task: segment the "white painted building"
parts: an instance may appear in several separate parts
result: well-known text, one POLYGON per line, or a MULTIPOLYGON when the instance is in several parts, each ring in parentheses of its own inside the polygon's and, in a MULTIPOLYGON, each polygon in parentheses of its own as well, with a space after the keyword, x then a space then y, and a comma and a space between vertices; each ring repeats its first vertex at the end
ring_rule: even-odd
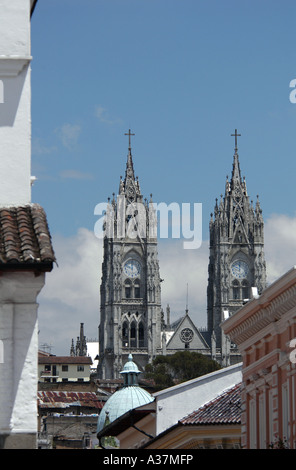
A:
POLYGON ((156 435, 176 424, 178 420, 212 400, 227 389, 234 386, 242 381, 242 364, 240 363, 216 371, 160 391, 152 394, 155 398, 157 416, 156 423, 156 435))
POLYGON ((40 356, 38 360, 38 370, 39 382, 55 383, 60 382, 89 382, 90 379, 92 360, 90 356, 55 356, 52 355, 48 356, 40 356))
POLYGON ((55 260, 45 213, 39 205, 31 203, 31 96, 30 73, 31 52, 30 35, 30 18, 37 0, 0 0, 0 173, 0 236, 2 242, 0 248, 0 335, 1 350, 0 365, 0 448, 35 448, 37 428, 37 366, 38 340, 37 297, 45 282, 45 273, 51 271, 55 260))
POLYGON ((139 448, 175 425, 186 416, 197 410, 207 403, 215 399, 224 392, 241 383, 242 379, 242 362, 202 376, 152 394, 154 401, 148 404, 133 409, 120 416, 100 431, 97 435, 99 439, 105 436, 115 436, 120 442, 120 449, 128 449, 139 448))

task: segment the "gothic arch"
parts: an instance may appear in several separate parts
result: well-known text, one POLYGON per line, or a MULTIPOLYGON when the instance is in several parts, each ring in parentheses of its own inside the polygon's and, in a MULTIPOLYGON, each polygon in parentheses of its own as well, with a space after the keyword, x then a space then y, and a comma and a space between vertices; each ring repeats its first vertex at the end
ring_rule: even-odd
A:
POLYGON ((145 330, 144 321, 141 314, 137 311, 132 313, 127 311, 122 317, 122 347, 133 348, 144 347, 145 341, 145 330))

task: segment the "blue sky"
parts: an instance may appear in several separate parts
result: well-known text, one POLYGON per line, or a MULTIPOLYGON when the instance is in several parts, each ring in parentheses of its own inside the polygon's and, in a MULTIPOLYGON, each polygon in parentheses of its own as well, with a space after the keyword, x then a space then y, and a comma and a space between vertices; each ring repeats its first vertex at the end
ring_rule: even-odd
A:
MULTIPOLYGON (((290 102, 290 81, 296 78, 295 16, 296 2, 267 0, 255 1, 205 0, 39 0, 32 19, 32 174, 37 177, 31 199, 45 207, 59 262, 59 274, 51 273, 53 284, 56 275, 63 278, 63 261, 73 243, 72 256, 77 256, 78 245, 93 232, 95 222, 94 207, 118 191, 120 175, 124 175, 128 144, 125 134, 129 128, 136 134, 131 141, 134 164, 144 196, 148 197, 152 192, 155 202, 200 202, 203 207, 203 239, 207 241, 209 217, 218 196, 224 192, 226 175, 231 174, 234 143, 233 132, 236 127, 241 135, 238 140, 241 171, 246 177, 248 192, 252 200, 259 194, 266 224, 277 216, 291 228, 295 218, 295 197, 296 105, 290 102)), ((40 308, 42 326, 49 309, 62 311, 62 292, 57 304, 40 308)), ((95 307, 86 319, 86 323, 98 324, 95 307)), ((78 312, 73 323, 78 333, 83 315, 78 312)), ((176 311, 184 304, 185 279, 176 311)), ((95 279, 95 289, 99 286, 100 264, 95 279)), ((71 306, 67 305, 66 324, 71 313, 71 306)), ((93 326, 87 336, 97 336, 93 326)), ((206 249, 202 258, 206 273, 206 249)), ((45 290, 44 303, 51 301, 45 290)))

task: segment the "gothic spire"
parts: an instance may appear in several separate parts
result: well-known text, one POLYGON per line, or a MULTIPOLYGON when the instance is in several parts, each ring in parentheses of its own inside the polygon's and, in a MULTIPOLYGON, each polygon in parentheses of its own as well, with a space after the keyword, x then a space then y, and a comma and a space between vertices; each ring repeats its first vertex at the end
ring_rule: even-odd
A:
POLYGON ((132 202, 136 201, 137 197, 140 193, 139 183, 137 178, 135 178, 131 148, 131 136, 136 135, 130 132, 132 131, 129 128, 129 132, 124 134, 129 136, 129 143, 127 161, 126 165, 125 178, 123 182, 121 179, 120 185, 120 189, 121 187, 120 193, 124 193, 126 197, 128 202, 132 202))
POLYGON ((238 152, 237 137, 242 135, 241 134, 237 134, 237 129, 235 129, 235 133, 230 135, 235 137, 235 144, 233 161, 233 165, 231 181, 231 189, 233 189, 237 182, 238 183, 242 183, 239 160, 238 152))

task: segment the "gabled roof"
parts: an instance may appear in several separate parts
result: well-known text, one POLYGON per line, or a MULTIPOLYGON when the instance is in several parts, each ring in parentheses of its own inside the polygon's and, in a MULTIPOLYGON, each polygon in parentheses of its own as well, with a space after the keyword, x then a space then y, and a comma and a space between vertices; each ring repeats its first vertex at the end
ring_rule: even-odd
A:
POLYGON ((241 398, 240 394, 241 384, 238 384, 227 390, 220 395, 197 410, 180 420, 179 423, 183 425, 196 425, 219 424, 241 424, 241 398))
POLYGON ((194 333, 195 337, 193 342, 194 346, 193 345, 192 349, 208 349, 209 347, 205 340, 205 339, 199 331, 192 320, 187 311, 186 312, 186 313, 180 321, 175 331, 171 337, 170 338, 166 346, 167 349, 175 349, 175 345, 174 344, 176 339, 184 328, 187 327, 191 328, 194 333))
POLYGON ((29 204, 21 206, 0 207, 0 270, 11 269, 38 269, 46 271, 51 270, 53 262, 55 262, 55 256, 52 245, 46 215, 42 207, 37 204, 29 204))

